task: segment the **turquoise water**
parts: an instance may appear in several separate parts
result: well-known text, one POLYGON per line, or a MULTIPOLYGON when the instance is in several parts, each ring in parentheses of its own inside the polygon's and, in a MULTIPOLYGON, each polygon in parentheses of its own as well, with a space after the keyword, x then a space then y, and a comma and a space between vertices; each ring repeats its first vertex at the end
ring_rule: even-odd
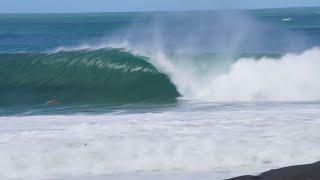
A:
POLYGON ((201 12, 124 13, 70 14, 0 14, 0 67, 1 107, 20 105, 40 105, 52 100, 68 105, 74 104, 81 105, 100 103, 109 104, 160 101, 172 101, 184 95, 172 78, 172 74, 164 67, 159 67, 162 62, 156 62, 154 55, 160 53, 166 57, 170 63, 188 64, 193 63, 195 67, 189 71, 198 71, 191 76, 207 76, 214 71, 216 75, 227 72, 231 65, 241 58, 254 58, 258 60, 264 57, 271 57, 277 59, 288 53, 300 53, 320 44, 320 24, 318 20, 320 16, 318 7, 305 9, 281 9, 242 11, 201 12))
MULTIPOLYGON (((199 19, 205 22, 210 20, 211 24, 215 24, 216 18, 219 13, 213 12, 182 12, 180 13, 120 13, 76 14, 2 14, 0 17, 0 33, 1 37, 0 52, 38 51, 50 50, 59 46, 74 45, 78 45, 85 42, 95 42, 105 36, 112 36, 112 33, 120 31, 127 31, 137 27, 143 29, 147 27, 157 19, 163 19, 162 24, 170 25, 169 31, 176 33, 184 27, 195 25, 199 19), (186 20, 189 19, 189 22, 181 22, 174 24, 178 21, 186 20)), ((254 10, 243 13, 252 15, 265 23, 272 23, 272 26, 280 26, 286 29, 296 30, 310 36, 314 37, 319 40, 319 33, 318 29, 320 25, 318 20, 319 16, 319 8, 310 8, 306 9, 285 9, 263 10, 254 10), (290 21, 281 21, 288 18, 293 19, 290 21)), ((222 14, 235 14, 240 12, 227 12, 222 14)), ((191 33, 186 30, 185 33, 191 33)))
POLYGON ((242 11, 165 12, 139 13, 46 14, 0 14, 0 179, 115 179, 119 180, 164 179, 222 179, 245 174, 252 174, 284 166, 309 163, 319 160, 320 96, 320 8, 299 8, 295 9, 277 9, 242 11))

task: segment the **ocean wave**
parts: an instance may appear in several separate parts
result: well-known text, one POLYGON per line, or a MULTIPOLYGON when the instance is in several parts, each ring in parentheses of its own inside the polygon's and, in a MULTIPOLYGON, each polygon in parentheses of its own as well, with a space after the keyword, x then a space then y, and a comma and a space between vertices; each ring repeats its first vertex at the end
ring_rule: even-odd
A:
POLYGON ((106 102, 122 100, 131 100, 140 101, 152 99, 172 99, 179 95, 174 86, 166 75, 160 72, 148 62, 146 57, 134 55, 121 49, 110 48, 104 49, 88 51, 82 50, 62 51, 53 53, 30 53, 8 54, 0 54, 0 89, 2 90, 0 94, 1 104, 30 103, 61 102, 64 103, 89 102, 106 102))
POLYGON ((307 101, 313 101, 320 100, 320 81, 316 78, 320 76, 320 47, 315 47, 300 53, 272 54, 253 54, 231 55, 213 56, 209 61, 199 58, 192 58, 184 56, 173 56, 160 50, 146 51, 132 48, 132 46, 126 46, 125 49, 147 55, 150 59, 150 63, 162 72, 167 74, 183 98, 191 100, 212 101, 307 101))
POLYGON ((320 84, 316 78, 320 76, 318 69, 320 68, 320 48, 314 48, 298 54, 271 55, 263 54, 257 55, 251 54, 235 56, 208 56, 206 60, 199 56, 183 55, 171 55, 159 49, 143 49, 125 42, 116 44, 106 43, 98 45, 85 45, 74 47, 61 47, 46 53, 0 54, 1 68, 0 88, 3 90, 0 94, 3 104, 28 102, 39 103, 55 101, 68 103, 81 102, 113 102, 123 100, 140 101, 158 99, 175 99, 179 97, 190 100, 213 101, 307 101, 320 100, 320 84))
POLYGON ((294 20, 291 18, 285 18, 280 21, 284 22, 288 22, 294 20))

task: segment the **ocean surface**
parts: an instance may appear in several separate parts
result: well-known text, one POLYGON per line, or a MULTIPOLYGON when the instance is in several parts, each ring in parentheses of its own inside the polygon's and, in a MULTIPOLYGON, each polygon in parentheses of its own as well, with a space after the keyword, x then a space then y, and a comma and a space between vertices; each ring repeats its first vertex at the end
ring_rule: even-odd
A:
POLYGON ((0 179, 64 179, 157 180, 170 179, 192 180, 223 179, 245 174, 255 174, 269 169, 292 165, 310 163, 320 160, 320 8, 291 8, 243 11, 211 11, 123 13, 53 14, 0 14, 0 179))

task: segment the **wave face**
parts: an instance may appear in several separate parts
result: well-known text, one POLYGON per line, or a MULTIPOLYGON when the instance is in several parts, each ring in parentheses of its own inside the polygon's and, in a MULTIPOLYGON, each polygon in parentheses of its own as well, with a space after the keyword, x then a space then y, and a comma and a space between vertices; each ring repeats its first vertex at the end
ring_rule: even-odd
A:
POLYGON ((175 87, 166 75, 160 72, 147 62, 145 57, 137 56, 119 49, 109 49, 111 48, 89 51, 85 50, 58 52, 50 54, 46 53, 28 53, 0 54, 0 86, 1 92, 0 94, 1 104, 23 104, 44 103, 51 100, 67 103, 88 102, 98 102, 131 101, 143 101, 159 99, 171 99, 175 98, 179 95, 175 87))

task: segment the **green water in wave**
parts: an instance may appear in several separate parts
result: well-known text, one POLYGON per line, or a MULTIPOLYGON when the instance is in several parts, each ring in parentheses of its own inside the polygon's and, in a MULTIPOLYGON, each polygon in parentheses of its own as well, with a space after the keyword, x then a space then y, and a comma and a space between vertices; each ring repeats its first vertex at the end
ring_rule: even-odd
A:
POLYGON ((61 52, 52 54, 38 53, 4 54, 0 54, 0 90, 0 105, 17 104, 42 104, 52 100, 67 104, 78 103, 109 103, 123 101, 133 101, 135 102, 162 99, 175 99, 179 94, 174 86, 166 75, 160 72, 147 62, 145 57, 137 56, 131 54, 120 49, 103 49, 105 50, 87 51, 61 52))

